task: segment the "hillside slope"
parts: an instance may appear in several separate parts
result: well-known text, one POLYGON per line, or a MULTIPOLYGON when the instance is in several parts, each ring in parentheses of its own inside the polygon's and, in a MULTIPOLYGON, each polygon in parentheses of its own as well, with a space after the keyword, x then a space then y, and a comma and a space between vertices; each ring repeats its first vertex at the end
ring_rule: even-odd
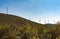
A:
MULTIPOLYGON (((19 30, 24 30, 24 32, 23 32, 24 34, 26 30, 28 34, 29 32, 33 31, 34 32, 34 30, 31 29, 35 28, 33 29, 38 28, 39 25, 40 27, 40 24, 27 20, 21 17, 16 16, 7 14, 0 14, 0 27, 1 33, 4 34, 5 31, 5 35, 7 35, 7 37, 0 37, 2 38, 6 38, 10 36, 11 34, 12 32, 14 36, 15 35, 17 35, 15 34, 21 31, 19 30), (38 27, 33 27, 36 26, 38 27), (8 36, 9 33, 10 35, 8 36), (32 31, 29 31, 30 30, 32 31), (13 33, 14 32, 16 33, 13 33), (2 32, 3 32, 3 33, 2 33, 2 32)), ((16 39, 15 37, 14 39, 16 39)), ((36 29, 35 31, 36 32, 36 29)))
POLYGON ((56 25, 55 27, 55 25, 52 27, 51 27, 44 25, 36 23, 37 22, 30 21, 21 17, 15 16, 16 15, 4 14, 0 14, 0 39, 56 39, 58 37, 59 38, 60 34, 59 30, 60 31, 59 27, 60 25, 56 25), (58 27, 57 28, 57 26, 58 26, 58 27), (59 33, 58 34, 58 32, 59 32, 59 33))

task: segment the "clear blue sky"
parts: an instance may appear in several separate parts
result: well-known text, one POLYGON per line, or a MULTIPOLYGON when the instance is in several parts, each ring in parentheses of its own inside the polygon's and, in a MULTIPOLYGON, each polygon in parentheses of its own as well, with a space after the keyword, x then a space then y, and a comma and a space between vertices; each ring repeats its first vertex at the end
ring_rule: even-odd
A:
POLYGON ((40 18, 42 24, 43 22, 44 24, 44 20, 49 20, 51 24, 52 23, 55 23, 52 21, 55 21, 60 20, 60 0, 0 0, 0 12, 5 13, 6 13, 6 9, 7 5, 9 9, 8 11, 10 12, 8 13, 11 14, 15 15, 20 16, 27 19, 31 18, 31 20, 38 22, 40 18))

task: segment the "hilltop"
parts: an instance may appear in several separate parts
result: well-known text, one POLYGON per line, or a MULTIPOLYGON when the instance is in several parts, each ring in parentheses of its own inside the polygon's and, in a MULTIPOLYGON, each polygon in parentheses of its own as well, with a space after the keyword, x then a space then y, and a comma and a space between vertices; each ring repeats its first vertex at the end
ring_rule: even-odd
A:
POLYGON ((56 39, 56 37, 59 37, 60 35, 59 34, 60 34, 59 30, 60 31, 59 27, 60 25, 53 25, 53 24, 51 25, 51 24, 46 24, 47 25, 39 24, 39 23, 34 22, 18 16, 15 16, 15 15, 10 15, 10 14, 0 14, 0 39, 56 39), (50 35, 52 35, 50 36, 50 35), (51 27, 50 27, 51 26, 51 27), (52 26, 53 26, 53 27, 52 26), (59 33, 58 33, 59 32, 59 33), (59 35, 59 36, 58 35, 59 35), (49 36, 49 37, 48 36, 49 36))

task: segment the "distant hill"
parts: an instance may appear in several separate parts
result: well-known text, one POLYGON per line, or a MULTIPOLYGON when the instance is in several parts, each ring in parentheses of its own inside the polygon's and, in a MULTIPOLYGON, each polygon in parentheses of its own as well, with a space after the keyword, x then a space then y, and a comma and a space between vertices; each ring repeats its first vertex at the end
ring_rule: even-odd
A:
POLYGON ((57 33, 60 34, 60 32, 59 32, 60 30, 59 30, 59 27, 60 25, 58 25, 58 29, 56 25, 53 24, 45 24, 45 25, 41 24, 28 20, 27 19, 20 17, 19 16, 11 15, 11 14, 2 14, 2 13, 0 13, 0 39, 55 39, 56 37, 55 36, 57 36, 57 33), (49 27, 49 26, 53 26, 53 27, 49 27), (51 37, 47 37, 51 35, 51 37), (56 31, 57 30, 57 31, 56 31), (56 32, 56 33, 55 33, 56 32), (58 32, 59 32, 59 33, 58 32), (53 34, 54 33, 54 34, 53 34))
POLYGON ((53 24, 48 23, 44 25, 48 26, 55 26, 57 24, 53 24))

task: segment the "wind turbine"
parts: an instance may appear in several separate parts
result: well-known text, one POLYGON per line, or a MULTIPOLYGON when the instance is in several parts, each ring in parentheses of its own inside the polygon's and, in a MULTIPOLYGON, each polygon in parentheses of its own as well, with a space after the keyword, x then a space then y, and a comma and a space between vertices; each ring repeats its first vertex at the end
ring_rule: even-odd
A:
POLYGON ((44 20, 45 25, 46 24, 46 20, 44 20))
POLYGON ((8 15, 8 7, 6 7, 6 12, 8 15))
POLYGON ((39 24, 41 22, 40 18, 39 20, 39 24))

